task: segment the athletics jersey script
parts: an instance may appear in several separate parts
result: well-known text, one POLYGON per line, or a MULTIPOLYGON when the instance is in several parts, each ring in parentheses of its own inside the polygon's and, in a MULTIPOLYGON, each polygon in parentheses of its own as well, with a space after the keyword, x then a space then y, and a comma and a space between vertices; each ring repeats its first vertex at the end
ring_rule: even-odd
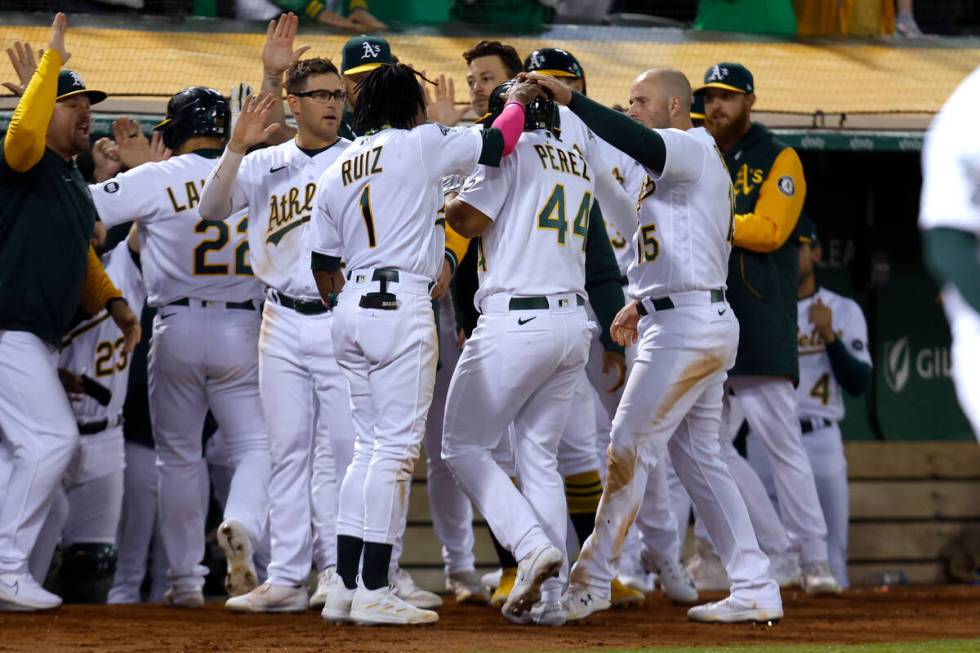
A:
POLYGON ((659 176, 649 169, 645 187, 641 193, 639 212, 639 227, 634 239, 635 257, 630 266, 628 294, 632 297, 661 297, 669 294, 726 287, 734 221, 733 193, 729 173, 711 135, 703 127, 685 131, 674 129, 656 130, 666 143, 666 167, 659 176))
POLYGON ((483 139, 478 129, 451 130, 430 122, 410 130, 386 129, 356 139, 323 174, 318 183, 311 237, 311 249, 325 255, 344 259, 348 270, 388 267, 434 279, 439 273, 444 255, 444 229, 436 224, 443 201, 441 181, 444 176, 469 173, 477 165, 482 149, 483 139))
MULTIPOLYGON (((126 396, 129 373, 129 355, 123 350, 125 337, 104 309, 95 316, 72 329, 64 338, 64 347, 59 358, 59 367, 75 373, 88 376, 104 386, 111 392, 111 400, 107 406, 102 406, 93 398, 85 396, 71 402, 77 420, 81 422, 91 422, 115 417, 121 413, 126 396)), ((103 257, 102 262, 108 275, 123 294, 136 316, 141 313, 146 297, 142 275, 125 240, 103 257)))
POLYGON ((849 353, 862 362, 872 366, 869 350, 866 321, 858 304, 854 301, 820 287, 815 295, 798 301, 798 330, 800 383, 798 387, 799 413, 801 417, 822 417, 836 421, 842 420, 845 412, 840 386, 834 377, 824 343, 809 318, 810 309, 817 297, 831 309, 836 336, 844 345, 849 353))
POLYGON ((261 149, 244 156, 237 178, 232 200, 232 212, 247 209, 249 250, 254 274, 265 284, 294 297, 319 299, 310 266, 309 222, 313 214, 317 183, 321 175, 350 145, 350 141, 341 138, 335 144, 311 157, 298 148, 294 139, 276 146, 261 149))
POLYGON ((146 163, 90 188, 101 219, 108 227, 132 220, 137 222, 144 276, 150 306, 162 306, 181 298, 228 302, 240 302, 261 297, 261 286, 254 276, 250 265, 247 239, 248 219, 244 211, 221 221, 202 220, 197 209, 204 183, 216 163, 215 159, 191 152, 160 162, 146 163))
POLYGON ((503 160, 500 167, 479 166, 464 184, 459 200, 475 208, 495 222, 481 235, 478 271, 480 282, 474 301, 478 309, 483 298, 498 293, 520 296, 535 296, 574 292, 584 295, 585 249, 590 214, 595 194, 594 171, 583 154, 587 147, 578 142, 590 138, 592 147, 596 147, 594 137, 578 134, 564 125, 561 139, 546 130, 527 131, 522 134, 513 153, 503 160))

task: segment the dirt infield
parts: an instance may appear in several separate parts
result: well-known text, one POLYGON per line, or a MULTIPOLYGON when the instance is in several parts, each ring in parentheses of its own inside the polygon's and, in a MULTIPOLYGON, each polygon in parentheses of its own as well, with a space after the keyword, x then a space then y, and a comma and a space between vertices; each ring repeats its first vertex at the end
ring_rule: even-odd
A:
POLYGON ((579 650, 612 647, 698 646, 744 644, 861 643, 980 638, 980 587, 900 587, 884 593, 869 589, 854 590, 841 597, 811 599, 798 592, 785 592, 786 619, 772 627, 748 625, 710 626, 688 623, 684 608, 671 605, 659 595, 651 595, 642 610, 610 611, 594 616, 584 624, 555 628, 520 627, 507 623, 499 613, 484 606, 460 606, 450 602, 440 611, 441 619, 436 626, 409 629, 395 628, 332 627, 325 625, 314 611, 303 615, 233 615, 224 611, 220 603, 211 603, 203 610, 180 610, 151 606, 69 606, 49 614, 0 614, 0 651, 106 651, 110 652, 273 651, 286 652, 299 651, 376 653, 579 650))

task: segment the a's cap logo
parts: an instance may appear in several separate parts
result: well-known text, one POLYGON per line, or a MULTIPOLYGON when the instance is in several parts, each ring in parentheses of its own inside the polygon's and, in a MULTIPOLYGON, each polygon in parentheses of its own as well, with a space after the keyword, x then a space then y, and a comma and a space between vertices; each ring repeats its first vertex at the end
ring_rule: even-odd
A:
POLYGON ((380 55, 381 51, 381 45, 374 45, 368 42, 363 42, 363 48, 362 59, 376 58, 380 55))
POLYGON ((72 86, 79 87, 84 87, 84 83, 78 74, 74 71, 69 71, 68 74, 71 78, 72 82, 72 86))
POLYGON ((534 69, 539 69, 543 66, 544 62, 544 58, 537 52, 533 52, 530 59, 530 64, 529 68, 534 69))
POLYGON ((712 66, 712 68, 709 76, 707 82, 721 81, 728 76, 729 72, 727 68, 723 68, 718 65, 712 66))
POLYGON ((908 382, 910 373, 910 356, 909 337, 904 337, 892 343, 886 343, 885 350, 885 380, 890 389, 896 394, 901 392, 908 382))

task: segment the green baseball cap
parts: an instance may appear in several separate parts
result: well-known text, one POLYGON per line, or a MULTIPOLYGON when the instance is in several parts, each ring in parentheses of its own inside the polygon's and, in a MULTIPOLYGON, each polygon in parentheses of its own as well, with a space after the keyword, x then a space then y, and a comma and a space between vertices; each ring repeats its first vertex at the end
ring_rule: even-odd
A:
POLYGON ((349 39, 343 48, 341 72, 345 75, 349 75, 368 72, 386 64, 394 63, 389 44, 383 37, 361 35, 349 39))
POLYGON ((800 245, 807 244, 815 247, 819 242, 816 224, 808 215, 802 214, 799 219, 796 230, 797 240, 800 245))
POLYGON ((700 94, 710 88, 718 88, 745 94, 754 93, 754 79, 752 73, 743 65, 736 63, 727 63, 723 62, 712 66, 705 72, 703 85, 694 92, 700 94))
POLYGON ((690 116, 692 120, 705 120, 705 102, 703 94, 694 94, 692 97, 690 116))
POLYGON ((57 87, 57 100, 61 100, 69 97, 84 94, 88 95, 91 104, 93 105, 103 101, 107 98, 107 93, 97 90, 87 89, 81 77, 75 72, 70 70, 64 69, 59 72, 57 87))

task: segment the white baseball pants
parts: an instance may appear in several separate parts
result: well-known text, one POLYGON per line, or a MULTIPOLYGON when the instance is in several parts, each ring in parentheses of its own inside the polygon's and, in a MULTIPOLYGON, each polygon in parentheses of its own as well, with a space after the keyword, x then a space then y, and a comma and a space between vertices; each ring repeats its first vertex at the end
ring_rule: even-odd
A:
POLYGON ((394 310, 366 309, 359 306, 360 298, 367 293, 380 291, 381 281, 372 281, 374 270, 355 270, 341 293, 333 315, 332 336, 337 363, 348 380, 355 433, 354 455, 341 485, 337 534, 359 538, 366 542, 393 544, 400 535, 408 507, 409 490, 425 427, 425 420, 432 397, 437 362, 435 321, 429 294, 430 280, 399 270, 399 281, 387 283, 387 291, 396 295, 398 307, 394 310))
POLYGON ((778 586, 768 575, 768 557, 759 549, 747 512, 734 481, 721 458, 719 436, 722 406, 722 389, 727 370, 733 365, 738 342, 738 324, 729 306, 722 302, 680 307, 643 317, 639 324, 638 353, 613 425, 605 488, 598 512, 595 531, 587 541, 570 577, 572 581, 588 585, 596 592, 605 596, 616 571, 627 530, 636 517, 646 488, 650 468, 661 463, 668 450, 678 475, 691 496, 710 533, 732 581, 731 594, 738 599, 768 606, 781 605, 778 586))
POLYGON ((331 335, 332 313, 308 316, 269 300, 265 305, 259 342, 259 386, 268 428, 273 471, 269 485, 271 552, 268 580, 274 584, 295 586, 306 582, 313 561, 314 539, 319 553, 316 565, 336 566, 337 467, 347 465, 354 440, 347 383, 334 357, 331 335))
POLYGON ((4 468, 0 473, 0 480, 5 480, 0 492, 0 573, 22 573, 27 571, 31 554, 66 470, 75 453, 79 436, 75 418, 57 373, 58 351, 32 333, 19 331, 0 331, 0 464, 4 468))
POLYGON ((445 419, 442 455, 457 480, 488 523, 500 542, 520 561, 548 543, 564 551, 568 521, 563 478, 558 469, 557 453, 576 389, 579 384, 587 357, 592 324, 573 294, 548 297, 550 309, 509 311, 510 296, 496 295, 483 300, 482 314, 470 340, 465 345, 450 386, 445 419), (509 475, 495 462, 492 453, 513 422, 514 458, 521 489, 515 487, 509 475))
POLYGON ((200 563, 204 553, 204 527, 206 512, 199 499, 202 465, 202 428, 209 407, 222 431, 235 471, 223 517, 239 521, 255 542, 259 541, 267 522, 270 457, 264 416, 261 408, 258 384, 258 347, 259 316, 255 310, 226 309, 223 304, 190 300, 191 306, 163 306, 155 315, 148 359, 149 402, 157 452, 159 488, 158 497, 160 526, 169 565, 168 575, 175 590, 201 589, 207 569, 200 563))

